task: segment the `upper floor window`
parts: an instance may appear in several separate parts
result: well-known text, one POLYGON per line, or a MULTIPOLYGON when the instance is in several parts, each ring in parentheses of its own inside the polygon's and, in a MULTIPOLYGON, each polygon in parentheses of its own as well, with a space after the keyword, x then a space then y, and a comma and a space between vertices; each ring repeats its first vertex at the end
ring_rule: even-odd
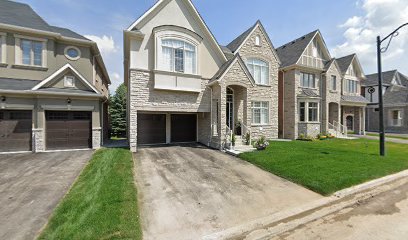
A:
POLYGON ((73 46, 69 46, 65 48, 64 53, 66 57, 70 60, 78 60, 81 56, 81 52, 79 48, 73 46))
POLYGON ((346 92, 351 93, 358 93, 357 86, 358 86, 357 81, 353 80, 346 80, 346 92))
POLYGON ((64 87, 68 87, 71 88, 75 87, 75 77, 71 76, 65 76, 64 79, 64 87))
POLYGON ((260 36, 258 34, 255 38, 255 44, 256 46, 260 46, 261 44, 260 36))
POLYGON ((0 33, 0 63, 5 63, 6 61, 6 35, 4 33, 0 33))
POLYGON ((391 117, 390 126, 401 126, 402 124, 402 115, 401 110, 395 110, 391 111, 391 117))
POLYGON ((331 77, 330 90, 335 91, 337 90, 337 80, 336 76, 332 75, 331 77))
POLYGON ((43 42, 25 39, 21 39, 21 46, 20 44, 22 55, 22 59, 21 63, 25 65, 38 66, 42 66, 43 64, 43 42))
POLYGON ((300 81, 301 87, 306 88, 316 88, 316 83, 315 74, 305 73, 301 72, 300 75, 300 81))
POLYGON ((196 48, 195 46, 184 41, 179 40, 175 39, 162 39, 162 46, 161 66, 164 68, 160 70, 192 74, 197 74, 196 52, 196 48))
POLYGON ((249 70, 254 79, 256 84, 267 85, 269 84, 269 65, 267 62, 257 59, 248 59, 247 64, 249 70))

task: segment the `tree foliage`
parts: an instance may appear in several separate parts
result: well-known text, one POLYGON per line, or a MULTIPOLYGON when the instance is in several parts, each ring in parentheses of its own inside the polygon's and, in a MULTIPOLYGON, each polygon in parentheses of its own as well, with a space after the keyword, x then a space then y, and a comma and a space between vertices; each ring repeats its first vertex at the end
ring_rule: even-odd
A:
POLYGON ((126 86, 122 83, 116 90, 114 95, 110 97, 110 103, 109 110, 111 125, 111 136, 115 136, 120 137, 126 136, 126 129, 127 125, 126 116, 126 100, 127 90, 126 86))

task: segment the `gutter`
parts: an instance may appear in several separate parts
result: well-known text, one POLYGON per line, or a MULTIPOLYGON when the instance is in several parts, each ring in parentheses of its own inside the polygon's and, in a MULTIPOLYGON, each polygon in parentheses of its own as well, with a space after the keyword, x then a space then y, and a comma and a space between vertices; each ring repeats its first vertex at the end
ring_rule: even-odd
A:
POLYGON ((0 94, 7 94, 26 95, 38 95, 57 96, 72 96, 83 97, 102 98, 107 98, 101 94, 88 94, 74 93, 70 93, 50 92, 39 91, 25 90, 0 90, 0 94))

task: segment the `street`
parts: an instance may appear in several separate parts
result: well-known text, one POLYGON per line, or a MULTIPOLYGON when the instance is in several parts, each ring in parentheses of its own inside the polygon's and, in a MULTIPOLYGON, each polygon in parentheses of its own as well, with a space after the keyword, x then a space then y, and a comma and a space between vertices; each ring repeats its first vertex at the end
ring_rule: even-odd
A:
POLYGON ((296 240, 301 239, 332 239, 353 240, 357 239, 361 240, 386 239, 408 239, 408 183, 401 186, 383 193, 372 198, 354 205, 354 206, 344 209, 339 212, 329 215, 321 219, 301 226, 291 231, 287 232, 275 237, 274 239, 296 240))

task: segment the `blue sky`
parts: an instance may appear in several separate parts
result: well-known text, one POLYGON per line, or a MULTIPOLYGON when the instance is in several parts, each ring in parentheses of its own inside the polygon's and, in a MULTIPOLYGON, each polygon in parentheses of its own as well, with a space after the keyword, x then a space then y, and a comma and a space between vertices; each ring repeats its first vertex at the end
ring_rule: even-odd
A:
MULTIPOLYGON (((355 52, 358 53, 366 74, 375 71, 375 35, 380 34, 384 35, 403 22, 408 22, 408 0, 345 0, 337 1, 311 0, 307 1, 303 0, 270 1, 266 0, 193 0, 193 2, 220 44, 228 43, 260 19, 268 32, 273 43, 277 47, 316 29, 320 29, 333 57, 338 57, 355 52)), ((122 31, 126 28, 156 2, 156 0, 122 0, 118 1, 98 0, 17 0, 30 4, 34 10, 42 16, 49 24, 69 28, 98 42, 103 53, 104 59, 113 82, 111 90, 123 81, 123 68, 122 31)), ((407 57, 408 43, 408 27, 402 35, 395 39, 395 43, 391 50, 385 56, 385 69, 399 68, 408 75, 408 61, 407 57)))

